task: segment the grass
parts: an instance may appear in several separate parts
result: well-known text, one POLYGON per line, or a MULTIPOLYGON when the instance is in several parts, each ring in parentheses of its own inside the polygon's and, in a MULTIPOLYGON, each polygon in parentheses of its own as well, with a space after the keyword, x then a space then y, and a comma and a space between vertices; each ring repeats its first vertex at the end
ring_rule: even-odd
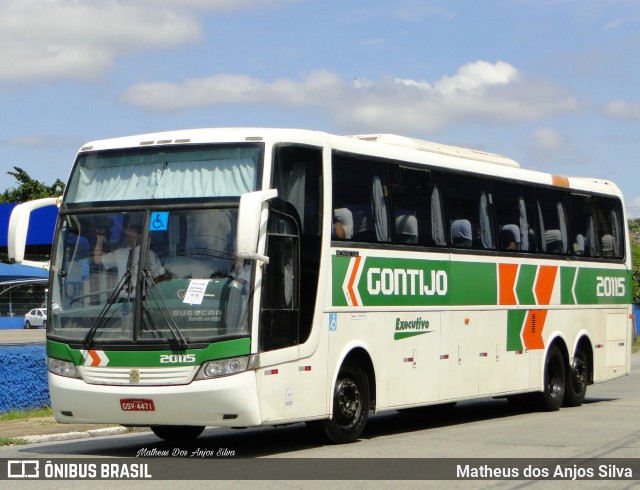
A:
POLYGON ((0 437, 0 447, 3 446, 23 445, 27 444, 27 441, 23 439, 17 438, 10 438, 0 437))
MULTIPOLYGON (((53 413, 50 407, 46 406, 30 410, 18 411, 20 410, 14 410, 0 414, 0 422, 15 420, 28 420, 33 418, 46 417, 53 415, 53 413)), ((19 438, 12 438, 0 437, 0 447, 4 446, 21 445, 27 444, 26 440, 19 438)))
POLYGON ((28 419, 39 417, 45 417, 53 415, 52 409, 47 406, 30 410, 22 411, 18 410, 14 410, 1 414, 0 415, 0 422, 13 420, 28 419))

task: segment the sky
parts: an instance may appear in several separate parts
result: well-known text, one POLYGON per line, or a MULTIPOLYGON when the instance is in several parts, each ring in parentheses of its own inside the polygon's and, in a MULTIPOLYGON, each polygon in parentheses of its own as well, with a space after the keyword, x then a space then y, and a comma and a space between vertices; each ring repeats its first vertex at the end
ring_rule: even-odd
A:
POLYGON ((18 186, 8 172, 17 166, 47 185, 66 179, 78 149, 90 140, 176 129, 241 126, 302 128, 338 134, 390 133, 493 152, 513 158, 525 168, 571 176, 597 177, 615 181, 624 193, 629 217, 640 217, 640 0, 39 0, 0 0, 0 175, 4 175, 0 191, 18 186))

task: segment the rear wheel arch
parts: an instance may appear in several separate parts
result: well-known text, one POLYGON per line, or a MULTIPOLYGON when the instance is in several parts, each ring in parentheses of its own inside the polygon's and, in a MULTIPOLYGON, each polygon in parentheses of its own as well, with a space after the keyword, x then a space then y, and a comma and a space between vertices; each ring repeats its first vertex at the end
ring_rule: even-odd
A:
POLYGON ((344 358, 341 364, 341 366, 349 364, 360 366, 364 371, 367 377, 369 388, 371 404, 371 409, 375 411, 376 391, 376 383, 375 372, 370 354, 363 347, 357 347, 350 351, 344 358))

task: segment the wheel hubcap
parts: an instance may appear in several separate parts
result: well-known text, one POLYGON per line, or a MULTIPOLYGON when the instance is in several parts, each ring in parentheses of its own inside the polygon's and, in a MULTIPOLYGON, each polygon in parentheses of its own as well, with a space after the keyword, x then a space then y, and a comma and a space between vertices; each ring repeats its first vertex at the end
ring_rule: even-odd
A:
POLYGON ((360 400, 360 392, 355 382, 350 379, 345 379, 340 382, 337 395, 337 403, 339 411, 339 418, 343 420, 351 420, 355 419, 359 412, 361 407, 360 400))
POLYGON ((586 383, 586 379, 587 375, 586 370, 586 364, 580 359, 576 359, 572 367, 572 374, 573 372, 572 381, 574 390, 579 393, 583 390, 586 383))
POLYGON ((562 395, 562 382, 560 374, 559 376, 560 371, 557 360, 553 360, 555 361, 549 365, 550 370, 549 377, 548 387, 548 391, 551 397, 555 399, 562 395))

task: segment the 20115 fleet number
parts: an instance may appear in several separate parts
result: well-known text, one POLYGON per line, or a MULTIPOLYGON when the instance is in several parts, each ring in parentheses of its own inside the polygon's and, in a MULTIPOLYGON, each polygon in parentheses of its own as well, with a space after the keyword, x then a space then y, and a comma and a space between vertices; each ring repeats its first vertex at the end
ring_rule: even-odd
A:
POLYGON ((619 277, 597 276, 596 295, 599 297, 620 297, 625 296, 626 292, 625 281, 625 277, 619 277))
POLYGON ((196 361, 196 354, 188 354, 180 355, 172 354, 170 355, 160 355, 160 363, 163 364, 191 363, 196 361))

